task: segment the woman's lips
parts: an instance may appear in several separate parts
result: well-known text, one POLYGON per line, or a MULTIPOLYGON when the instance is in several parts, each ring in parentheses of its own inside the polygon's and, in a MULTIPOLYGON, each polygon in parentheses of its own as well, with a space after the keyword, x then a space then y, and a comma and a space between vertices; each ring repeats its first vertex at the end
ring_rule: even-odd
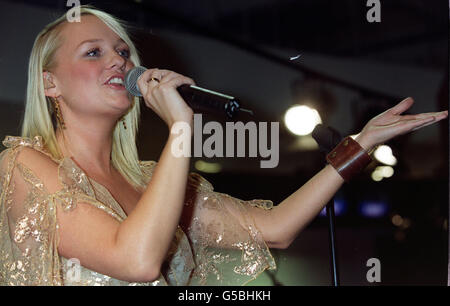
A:
POLYGON ((121 90, 126 90, 125 86, 120 84, 116 84, 112 83, 114 84, 104 84, 107 86, 113 89, 123 91, 121 90))

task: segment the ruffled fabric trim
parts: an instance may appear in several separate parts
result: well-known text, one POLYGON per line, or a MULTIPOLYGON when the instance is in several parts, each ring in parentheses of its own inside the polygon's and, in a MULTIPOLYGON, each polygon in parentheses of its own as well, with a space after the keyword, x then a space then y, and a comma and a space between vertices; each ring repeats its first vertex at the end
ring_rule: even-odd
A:
POLYGON ((32 138, 25 137, 11 136, 6 136, 2 143, 3 143, 4 146, 8 148, 12 148, 18 146, 23 146, 30 147, 38 149, 43 149, 44 147, 43 140, 41 136, 36 136, 32 138))
POLYGON ((59 203, 64 210, 70 210, 75 208, 77 203, 82 202, 90 204, 100 209, 113 217, 119 221, 123 221, 124 217, 117 208, 110 207, 101 202, 96 199, 95 191, 88 177, 84 171, 78 167, 74 161, 70 158, 64 158, 58 166, 58 172, 59 180, 63 186, 62 189, 52 195, 55 201, 59 203))
MULTIPOLYGON (((87 175, 71 158, 67 157, 60 160, 55 159, 45 148, 45 144, 41 136, 36 136, 32 138, 15 136, 6 136, 2 143, 5 147, 13 149, 20 147, 30 147, 46 155, 59 164, 58 167, 58 178, 63 187, 64 188, 48 196, 51 198, 65 210, 70 210, 75 208, 77 202, 84 202, 92 205, 102 210, 116 219, 123 222, 125 216, 116 208, 115 209, 107 206, 96 199, 95 191, 87 175)), ((144 165, 150 165, 153 163, 147 163, 143 162, 144 165)), ((31 170, 27 171, 31 173, 31 170)))

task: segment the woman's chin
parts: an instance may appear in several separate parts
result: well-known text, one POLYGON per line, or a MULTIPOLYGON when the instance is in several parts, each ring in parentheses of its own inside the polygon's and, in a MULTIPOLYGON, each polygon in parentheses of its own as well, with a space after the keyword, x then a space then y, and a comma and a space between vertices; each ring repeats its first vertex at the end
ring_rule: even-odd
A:
POLYGON ((130 95, 126 89, 122 86, 115 86, 116 88, 110 88, 114 86, 107 86, 106 99, 110 101, 119 108, 123 108, 124 107, 128 109, 132 104, 132 100, 130 99, 130 95))
POLYGON ((110 105, 116 110, 121 113, 124 113, 128 112, 129 108, 132 107, 133 103, 133 102, 128 99, 128 96, 123 96, 125 97, 117 97, 114 99, 110 99, 111 103, 110 105))

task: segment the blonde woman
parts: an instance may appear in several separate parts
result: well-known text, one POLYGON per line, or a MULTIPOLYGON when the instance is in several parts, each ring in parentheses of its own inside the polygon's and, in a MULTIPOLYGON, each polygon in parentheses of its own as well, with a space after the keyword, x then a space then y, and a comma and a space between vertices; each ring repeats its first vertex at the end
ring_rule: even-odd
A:
MULTIPOLYGON (((277 206, 265 200, 244 201, 213 191, 212 185, 197 174, 188 174, 189 157, 174 157, 170 149, 175 136, 170 134, 158 162, 139 162, 135 141, 139 116, 139 100, 129 96, 123 85, 123 78, 128 70, 140 63, 137 53, 122 24, 110 15, 91 7, 81 7, 81 22, 68 23, 65 15, 44 28, 37 37, 30 56, 26 108, 21 137, 7 137, 3 142, 8 148, 0 154, 1 185, 0 212, 0 283, 6 285, 124 285, 134 284, 151 285, 243 284, 253 279, 266 268, 272 269, 276 267, 269 248, 287 248, 302 229, 317 215, 343 183, 364 166, 368 150, 396 136, 447 118, 447 112, 401 116, 414 102, 409 98, 371 120, 356 138, 338 146, 328 165, 297 191, 277 206)), ((177 93, 176 88, 182 84, 194 84, 193 80, 171 71, 160 69, 149 69, 141 77, 138 84, 143 93, 143 105, 154 110, 171 129, 177 121, 192 124, 192 111, 177 93)))

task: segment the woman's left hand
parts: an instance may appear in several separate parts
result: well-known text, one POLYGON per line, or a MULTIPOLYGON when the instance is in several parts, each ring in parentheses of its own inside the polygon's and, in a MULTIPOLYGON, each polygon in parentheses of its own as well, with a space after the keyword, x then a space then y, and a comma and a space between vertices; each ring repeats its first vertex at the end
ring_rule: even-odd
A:
POLYGON ((385 142, 395 137, 421 128, 437 122, 448 117, 448 111, 425 113, 410 115, 400 115, 411 107, 414 102, 414 100, 410 97, 403 100, 398 104, 373 118, 364 126, 363 130, 359 133, 355 139, 364 149, 369 150, 377 145, 385 142))

